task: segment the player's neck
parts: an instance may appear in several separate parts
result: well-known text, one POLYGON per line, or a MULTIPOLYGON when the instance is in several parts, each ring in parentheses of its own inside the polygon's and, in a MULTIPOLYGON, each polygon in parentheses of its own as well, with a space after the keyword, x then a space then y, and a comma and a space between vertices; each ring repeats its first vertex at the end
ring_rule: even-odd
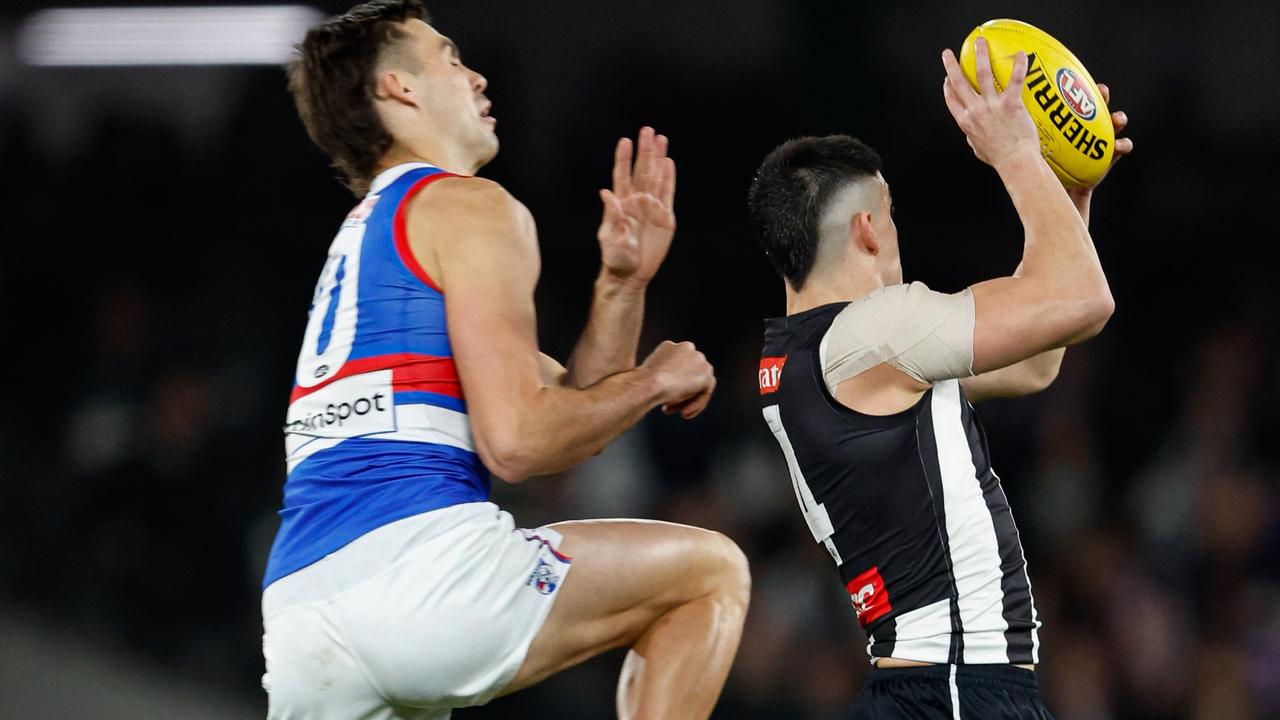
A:
POLYGON ((867 274, 863 275, 830 277, 825 276, 810 277, 801 290, 793 290, 789 284, 786 288, 787 298, 787 314, 791 315, 832 303, 853 301, 885 286, 884 280, 877 274, 867 274))
POLYGON ((405 143, 397 142, 388 150, 379 163, 377 173, 404 163, 424 162, 455 174, 472 175, 477 169, 474 162, 470 162, 461 152, 439 144, 424 141, 413 143, 405 143))

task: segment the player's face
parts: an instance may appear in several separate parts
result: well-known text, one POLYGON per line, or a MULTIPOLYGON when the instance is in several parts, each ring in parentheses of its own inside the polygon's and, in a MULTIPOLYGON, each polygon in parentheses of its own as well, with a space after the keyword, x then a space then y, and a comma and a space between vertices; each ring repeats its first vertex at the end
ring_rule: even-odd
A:
POLYGON ((497 120, 488 114, 492 104, 484 94, 488 82, 483 76, 463 64, 456 45, 425 22, 414 19, 405 23, 423 65, 420 76, 425 85, 421 110, 433 133, 438 133, 446 142, 462 151, 474 164, 477 170, 496 155, 499 145, 495 130, 497 120))
POLYGON ((896 284, 902 282, 902 273, 898 242, 898 233, 893 217, 893 206, 891 193, 888 184, 881 175, 877 175, 878 182, 878 211, 872 213, 871 223, 881 247, 879 264, 885 284, 896 284))

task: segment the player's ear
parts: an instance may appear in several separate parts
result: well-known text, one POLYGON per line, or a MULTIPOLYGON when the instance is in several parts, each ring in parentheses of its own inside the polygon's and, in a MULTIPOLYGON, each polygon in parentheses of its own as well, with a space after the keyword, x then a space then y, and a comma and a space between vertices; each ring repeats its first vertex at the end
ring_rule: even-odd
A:
POLYGON ((406 73, 395 70, 385 70, 378 75, 375 87, 375 98, 380 99, 390 99, 408 105, 416 105, 413 79, 406 73))
POLYGON ((878 254, 880 247, 878 237, 872 223, 871 212, 864 211, 855 214, 851 220, 851 241, 857 249, 867 254, 874 256, 878 254))

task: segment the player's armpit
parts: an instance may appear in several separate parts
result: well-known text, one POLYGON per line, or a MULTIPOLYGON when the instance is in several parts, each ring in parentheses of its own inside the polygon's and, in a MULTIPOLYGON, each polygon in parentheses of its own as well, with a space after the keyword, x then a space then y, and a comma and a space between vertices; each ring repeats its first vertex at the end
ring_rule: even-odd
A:
POLYGON ((1009 366, 961 379, 960 383, 967 398, 972 402, 979 402, 986 399, 1020 397, 1042 391, 1050 386, 1058 376, 1065 349, 1057 348, 1037 355, 1009 366))
POLYGON ((1114 303, 1109 292, 1096 292, 1056 287, 1042 279, 1007 277, 986 281, 972 286, 976 312, 974 329, 973 370, 981 374, 1009 366, 1045 352, 1074 345, 1094 337, 1104 326, 1114 310, 1114 303))

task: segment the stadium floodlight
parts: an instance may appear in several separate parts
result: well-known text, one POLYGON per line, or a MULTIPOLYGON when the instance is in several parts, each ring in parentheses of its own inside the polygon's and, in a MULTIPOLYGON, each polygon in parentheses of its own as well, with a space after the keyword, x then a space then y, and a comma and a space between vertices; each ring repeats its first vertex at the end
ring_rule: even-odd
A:
POLYGON ((306 29, 325 17, 318 9, 301 5, 254 6, 62 8, 37 11, 22 22, 17 37, 17 53, 26 64, 43 66, 242 65, 277 65, 287 61, 306 29))

